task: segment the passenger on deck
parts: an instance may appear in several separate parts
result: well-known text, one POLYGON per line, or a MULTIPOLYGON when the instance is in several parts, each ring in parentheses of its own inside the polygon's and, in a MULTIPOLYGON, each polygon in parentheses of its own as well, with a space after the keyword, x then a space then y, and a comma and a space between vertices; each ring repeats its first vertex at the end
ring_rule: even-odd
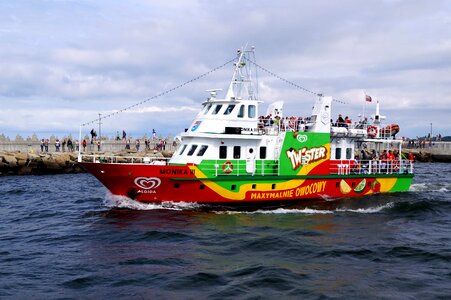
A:
POLYGON ((386 172, 387 168, 387 152, 388 151, 384 150, 380 157, 380 171, 382 172, 386 172))
POLYGON ((339 127, 343 127, 345 126, 345 122, 344 119, 343 119, 341 114, 340 113, 336 122, 336 125, 339 127))
POLYGON ((352 173, 356 174, 360 174, 362 169, 361 170, 361 165, 359 161, 359 157, 360 156, 356 155, 352 166, 352 173))
POLYGON ((375 149, 373 149, 371 154, 372 164, 373 173, 379 173, 380 171, 379 166, 380 168, 379 164, 378 159, 379 161, 379 155, 375 149))
POLYGON ((303 131, 305 130, 304 121, 302 117, 298 117, 297 124, 298 131, 303 131))
POLYGON ((347 128, 351 127, 352 124, 352 120, 348 118, 350 117, 346 116, 344 121, 345 125, 343 125, 347 128))

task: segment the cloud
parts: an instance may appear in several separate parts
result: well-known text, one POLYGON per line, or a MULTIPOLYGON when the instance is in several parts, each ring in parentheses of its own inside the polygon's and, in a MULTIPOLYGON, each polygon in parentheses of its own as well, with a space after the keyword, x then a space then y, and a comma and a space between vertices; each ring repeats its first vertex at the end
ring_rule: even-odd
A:
MULTIPOLYGON (((450 135, 449 108, 451 101, 451 31, 450 2, 445 0, 429 1, 360 1, 354 0, 332 1, 245 1, 231 0, 215 2, 201 0, 177 1, 62 1, 43 1, 5 1, 0 4, 0 56, 0 121, 1 129, 13 137, 17 132, 48 131, 63 132, 77 130, 79 124, 95 119, 99 112, 104 115, 144 101, 173 88, 233 58, 236 49, 248 43, 257 48, 257 63, 304 88, 345 100, 349 105, 334 103, 334 112, 358 115, 362 109, 362 95, 368 93, 381 102, 381 108, 396 122, 402 122, 408 136, 425 134, 423 123, 437 122, 437 129, 450 135)), ((207 95, 204 91, 213 88, 226 88, 232 72, 230 65, 192 83, 137 107, 134 113, 114 115, 114 121, 105 121, 105 131, 114 131, 121 122, 130 130, 138 132, 147 130, 149 126, 160 126, 159 131, 176 134, 190 124, 207 95), (145 119, 153 119, 151 125, 145 119)), ((277 79, 258 69, 260 98, 267 104, 279 100, 285 100, 287 110, 297 115, 308 115, 315 97, 277 79)))

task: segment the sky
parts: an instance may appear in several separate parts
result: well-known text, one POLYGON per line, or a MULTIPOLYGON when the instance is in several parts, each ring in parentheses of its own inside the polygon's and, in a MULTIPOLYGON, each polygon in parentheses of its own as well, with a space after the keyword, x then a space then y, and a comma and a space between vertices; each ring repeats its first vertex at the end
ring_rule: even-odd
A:
MULTIPOLYGON (((333 102, 332 115, 345 114, 355 121, 363 111, 365 93, 374 99, 364 107, 366 115, 374 113, 376 100, 380 102, 381 114, 387 116, 387 123, 399 123, 401 136, 411 137, 422 136, 433 130, 433 134, 451 135, 451 0, 336 0, 282 0, 278 1, 256 0, 225 0, 221 1, 193 0, 17 0, 0 2, 0 132, 12 138, 19 134, 26 138, 34 133, 39 137, 78 135, 79 126, 97 118, 150 99, 132 109, 102 120, 102 134, 113 136, 124 129, 129 135, 138 137, 155 129, 161 136, 176 135, 189 126, 208 96, 207 89, 223 88, 223 97, 232 74, 231 64, 205 77, 161 97, 152 98, 235 58, 237 49, 247 45, 255 47, 257 63, 281 77, 310 90, 342 100, 347 104, 333 102)), ((281 81, 260 70, 258 74, 259 99, 263 101, 261 112, 272 102, 284 101, 286 115, 309 116, 315 97, 281 81)), ((89 124, 81 128, 85 134, 98 124, 89 124)))

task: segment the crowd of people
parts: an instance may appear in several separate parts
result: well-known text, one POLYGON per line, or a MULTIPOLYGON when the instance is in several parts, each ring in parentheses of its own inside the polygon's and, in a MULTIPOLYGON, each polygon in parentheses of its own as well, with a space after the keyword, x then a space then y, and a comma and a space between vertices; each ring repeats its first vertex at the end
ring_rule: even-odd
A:
POLYGON ((260 116, 258 119, 258 127, 259 131, 263 131, 267 128, 275 128, 281 131, 305 131, 305 124, 308 123, 308 118, 298 117, 294 116, 288 117, 281 117, 278 115, 274 116, 270 114, 266 116, 260 116))
MULTIPOLYGON (((383 150, 380 154, 374 149, 368 154, 363 148, 358 155, 355 155, 355 158, 352 164, 352 172, 358 174, 366 174, 370 172, 373 173, 394 173, 405 172, 405 165, 402 160, 399 159, 399 152, 396 150, 383 150)), ((403 157, 405 161, 406 159, 411 162, 414 162, 414 157, 412 153, 408 153, 408 157, 403 157)))
POLYGON ((341 114, 339 114, 337 119, 334 123, 332 119, 331 120, 331 126, 338 127, 353 128, 351 127, 358 129, 366 129, 368 125, 368 118, 366 117, 353 124, 351 119, 347 116, 346 115, 344 119, 341 114))
MULTIPOLYGON (((65 139, 61 140, 58 138, 56 138, 54 143, 55 151, 56 152, 66 152, 74 152, 76 149, 78 152, 78 141, 76 140, 75 139, 74 143, 70 137, 68 138, 63 138, 65 139), (76 144, 76 148, 75 149, 74 144, 76 144)), ((40 142, 40 150, 42 153, 45 152, 49 152, 49 147, 50 141, 51 140, 42 138, 40 142)))
MULTIPOLYGON (((280 131, 305 131, 306 125, 310 123, 311 119, 309 116, 304 118, 300 116, 281 117, 278 115, 273 116, 272 113, 268 115, 264 116, 263 115, 258 118, 258 129, 260 133, 265 133, 265 129, 270 128, 275 128, 280 131)), ((340 113, 335 122, 331 119, 331 126, 338 127, 352 128, 361 129, 366 129, 368 126, 368 118, 364 118, 353 124, 352 120, 346 115, 344 119, 340 113)))

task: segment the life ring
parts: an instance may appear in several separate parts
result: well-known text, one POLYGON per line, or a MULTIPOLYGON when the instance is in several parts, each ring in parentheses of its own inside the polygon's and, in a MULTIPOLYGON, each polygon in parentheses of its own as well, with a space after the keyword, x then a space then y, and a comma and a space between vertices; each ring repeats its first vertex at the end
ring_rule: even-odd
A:
POLYGON ((233 170, 233 166, 232 162, 228 161, 227 161, 222 165, 222 169, 224 173, 228 174, 232 172, 233 170))
POLYGON ((399 165, 399 161, 397 160, 395 160, 391 163, 393 164, 393 168, 392 166, 393 171, 398 172, 400 168, 399 165))
POLYGON ((378 130, 376 126, 369 126, 367 130, 368 136, 370 137, 374 137, 372 138, 376 137, 376 136, 378 132, 378 130))
POLYGON ((390 136, 395 136, 400 130, 400 129, 399 125, 395 124, 393 124, 386 126, 383 130, 384 134, 390 136))

